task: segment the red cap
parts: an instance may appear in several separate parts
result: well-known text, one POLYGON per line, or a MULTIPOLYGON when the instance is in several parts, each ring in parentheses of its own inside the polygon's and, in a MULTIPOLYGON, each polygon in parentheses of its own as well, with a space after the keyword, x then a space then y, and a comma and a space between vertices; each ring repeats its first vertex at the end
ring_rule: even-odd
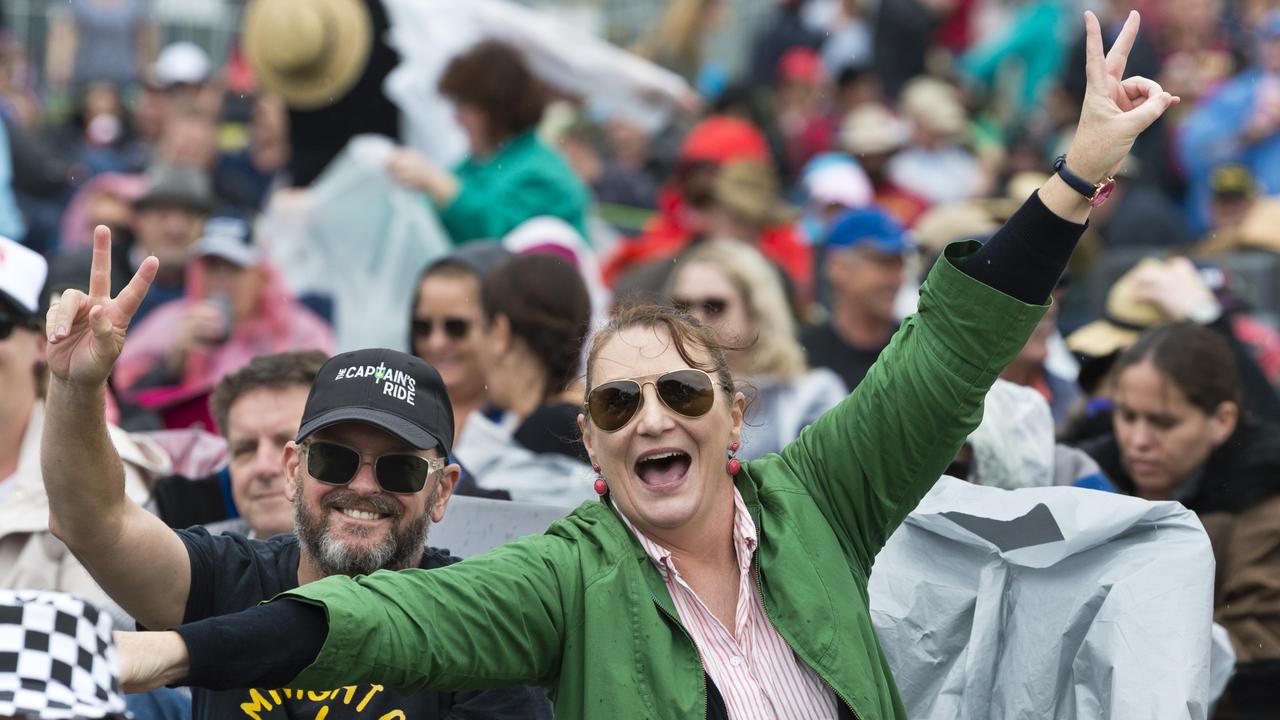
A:
POLYGON ((818 54, 811 49, 803 47, 796 47, 785 52, 778 62, 776 74, 779 82, 800 82, 817 83, 822 81, 825 76, 825 69, 818 54))
POLYGON ((708 162, 723 164, 735 160, 747 159, 764 162, 770 157, 764 134, 753 125, 745 120, 726 116, 711 116, 694 127, 682 144, 679 157, 682 162, 708 162))

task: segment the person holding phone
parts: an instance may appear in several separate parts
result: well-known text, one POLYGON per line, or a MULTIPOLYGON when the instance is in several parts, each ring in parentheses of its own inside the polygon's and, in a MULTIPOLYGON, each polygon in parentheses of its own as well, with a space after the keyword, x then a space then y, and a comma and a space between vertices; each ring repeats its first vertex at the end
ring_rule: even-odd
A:
POLYGON ((215 431, 206 398, 220 378, 246 365, 254 357, 288 351, 314 349, 330 353, 334 346, 329 325, 291 296, 277 272, 263 260, 255 245, 249 223, 238 216, 211 216, 193 250, 194 258, 188 267, 185 297, 160 306, 131 333, 129 348, 122 353, 113 378, 117 388, 127 401, 158 411, 168 427, 190 427, 194 422, 215 431))

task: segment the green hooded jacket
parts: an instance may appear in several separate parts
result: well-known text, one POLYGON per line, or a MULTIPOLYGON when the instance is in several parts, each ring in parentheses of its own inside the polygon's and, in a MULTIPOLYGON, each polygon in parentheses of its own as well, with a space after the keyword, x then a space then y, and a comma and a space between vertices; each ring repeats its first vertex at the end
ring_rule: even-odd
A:
MULTIPOLYGON (((951 247, 922 290, 919 312, 907 320, 856 391, 806 429, 781 452, 746 463, 735 480, 759 530, 754 570, 768 616, 794 650, 862 720, 907 718, 870 619, 867 585, 874 559, 889 536, 931 487, 980 420, 986 391, 1028 338, 1045 308, 1017 301, 963 274, 954 265, 977 248, 972 242, 951 247)), ((320 689, 373 681, 404 691, 438 688, 459 690, 527 683, 547 687, 559 718, 703 718, 706 712, 705 676, 699 656, 654 565, 608 503, 588 501, 540 535, 529 537, 440 570, 384 572, 358 578, 330 577, 282 595, 324 606, 330 629, 319 658, 297 678, 293 686, 320 689)))

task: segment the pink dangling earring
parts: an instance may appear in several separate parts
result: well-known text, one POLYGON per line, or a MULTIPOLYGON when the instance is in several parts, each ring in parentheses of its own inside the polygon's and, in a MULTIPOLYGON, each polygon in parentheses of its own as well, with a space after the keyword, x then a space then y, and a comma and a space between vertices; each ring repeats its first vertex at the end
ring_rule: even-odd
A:
POLYGON ((727 453, 728 459, 726 466, 726 471, 732 476, 736 476, 741 469, 741 461, 735 456, 740 447, 739 443, 735 441, 729 445, 727 453))
POLYGON ((608 487, 601 473, 601 470, 598 464, 593 463, 592 468, 596 474, 596 478, 594 482, 594 490, 598 495, 603 496, 608 493, 608 487))

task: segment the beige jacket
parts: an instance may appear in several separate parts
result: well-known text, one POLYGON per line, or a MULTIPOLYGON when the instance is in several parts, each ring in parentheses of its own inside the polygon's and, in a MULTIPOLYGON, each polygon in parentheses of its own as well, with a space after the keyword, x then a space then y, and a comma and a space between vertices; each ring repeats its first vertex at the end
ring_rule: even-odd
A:
MULTIPOLYGON (((67 548, 48 529, 49 507, 41 473, 40 460, 43 425, 43 404, 39 403, 34 407, 23 438, 16 475, 7 481, 4 494, 0 496, 0 588, 52 590, 74 593, 102 605, 110 604, 106 596, 67 548)), ((171 465, 168 457, 151 441, 132 435, 114 426, 109 426, 110 435, 124 463, 126 493, 144 507, 150 499, 149 487, 152 479, 169 473, 171 465)))

